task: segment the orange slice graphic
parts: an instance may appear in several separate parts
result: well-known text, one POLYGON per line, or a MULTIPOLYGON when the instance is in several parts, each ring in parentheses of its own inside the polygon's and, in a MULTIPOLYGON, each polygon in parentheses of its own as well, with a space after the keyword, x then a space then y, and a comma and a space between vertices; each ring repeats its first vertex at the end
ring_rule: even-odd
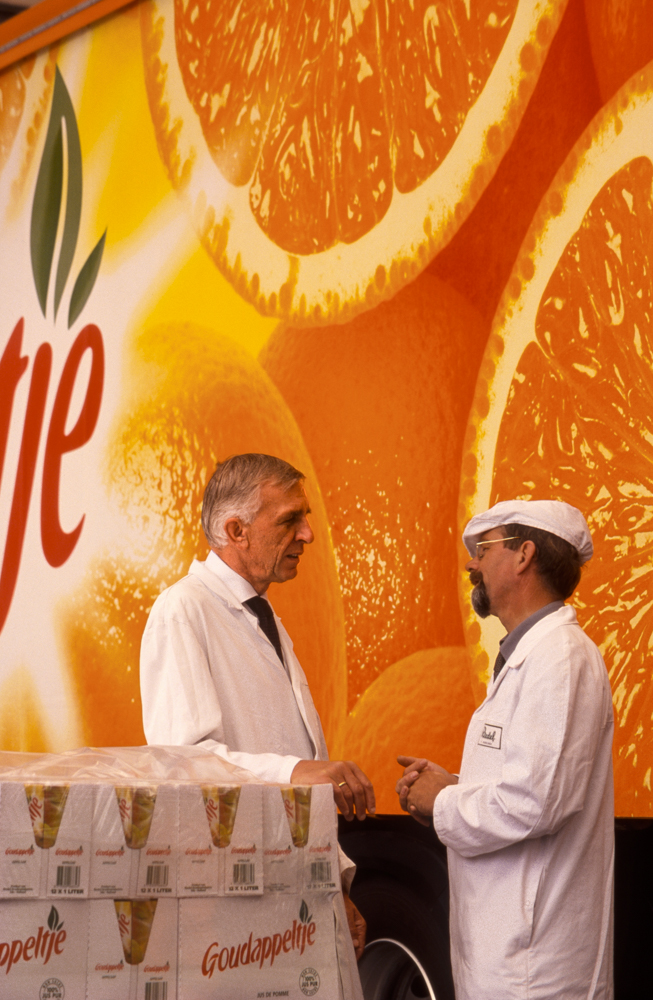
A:
MULTIPOLYGON (((651 786, 653 691, 650 650, 653 643, 653 601, 650 583, 653 566, 653 425, 652 417, 653 367, 651 254, 653 246, 653 63, 632 79, 592 122, 568 158, 538 210, 503 297, 481 368, 467 434, 467 453, 463 459, 461 525, 472 514, 506 498, 560 498, 580 507, 590 522, 596 550, 574 599, 581 623, 601 649, 610 674, 616 713, 615 759, 618 815, 653 815, 651 786)), ((469 606, 469 586, 462 587, 468 640, 475 663, 474 680, 480 687, 502 630, 494 618, 479 624, 469 606)))
POLYGON ((563 11, 565 1, 493 0, 385 4, 372 0, 315 0, 311 2, 232 0, 214 5, 153 0, 142 5, 143 47, 147 89, 159 150, 174 186, 184 194, 205 248, 240 292, 263 312, 307 323, 342 321, 390 296, 413 278, 452 236, 484 190, 514 134, 563 11))
POLYGON ((653 57, 653 45, 652 12, 649 0, 584 0, 587 23, 597 77, 602 97, 605 102, 637 71, 644 67, 653 57))
POLYGON ((54 79, 54 67, 59 47, 55 47, 30 57, 4 70, 0 75, 0 176, 6 167, 15 145, 15 160, 11 176, 14 198, 19 199, 24 194, 23 185, 35 153, 40 131, 47 122, 47 116, 54 79))

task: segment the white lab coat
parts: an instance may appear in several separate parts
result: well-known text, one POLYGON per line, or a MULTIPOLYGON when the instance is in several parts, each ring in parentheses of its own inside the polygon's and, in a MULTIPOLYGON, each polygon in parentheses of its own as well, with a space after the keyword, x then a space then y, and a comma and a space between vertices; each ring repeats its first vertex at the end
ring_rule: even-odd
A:
MULTIPOLYGON (((148 744, 169 745, 200 745, 268 782, 287 783, 299 759, 329 759, 321 724, 303 671, 295 655, 291 639, 276 615, 285 667, 255 617, 250 614, 221 577, 202 562, 194 560, 187 576, 162 593, 154 603, 144 632, 141 649, 140 676, 144 729, 148 744)), ((338 958, 343 996, 348 1000, 362 1000, 362 993, 341 894, 334 898, 338 958)), ((343 886, 348 889, 356 868, 343 851, 339 851, 343 886)))
POLYGON ((609 1000, 612 996, 612 916, 614 837, 612 762, 613 711, 609 681, 599 650, 578 625, 574 609, 566 606, 540 620, 523 636, 469 724, 458 785, 445 788, 435 800, 434 828, 448 848, 451 900, 451 952, 457 1000, 609 1000))

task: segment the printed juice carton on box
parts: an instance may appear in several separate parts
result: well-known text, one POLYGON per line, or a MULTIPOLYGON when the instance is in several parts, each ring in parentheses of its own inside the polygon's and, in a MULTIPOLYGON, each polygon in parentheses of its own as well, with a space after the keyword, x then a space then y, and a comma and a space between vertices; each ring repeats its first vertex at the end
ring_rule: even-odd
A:
POLYGON ((224 864, 225 848, 230 844, 235 815, 228 800, 232 789, 228 787, 224 789, 196 784, 179 785, 179 839, 178 896, 218 896, 224 883, 224 864), (223 811, 222 831, 219 823, 221 807, 223 811))
POLYGON ((90 924, 87 975, 87 1000, 176 1000, 178 912, 176 899, 138 899, 120 899, 91 900, 90 905, 90 924))
POLYGON ((325 1000, 336 1000, 339 994, 332 897, 322 893, 312 896, 266 895, 261 898, 230 898, 180 899, 179 904, 179 1000, 241 1000, 245 998, 284 996, 296 1000, 317 994, 325 1000))
POLYGON ((298 835, 295 818, 295 808, 294 789, 289 786, 268 785, 263 787, 264 835, 264 873, 266 893, 284 893, 297 894, 300 890, 303 873, 303 852, 296 847, 294 841, 304 839, 298 835))
POLYGON ((91 842, 91 828, 94 785, 83 784, 49 783, 8 781, 2 783, 0 794, 0 895, 6 898, 14 896, 46 897, 84 897, 88 894, 91 842))
MULTIPOLYGON (((30 795, 32 804, 43 801, 44 818, 42 839, 48 858, 46 894, 51 897, 88 897, 92 844, 92 820, 96 785, 84 783, 71 783, 66 793, 65 786, 41 785, 26 785, 26 790, 30 795)), ((37 830, 35 826, 35 838, 38 844, 37 830)))
POLYGON ((134 792, 148 804, 153 798, 149 789, 117 788, 110 784, 97 784, 94 806, 92 828, 93 839, 91 853, 89 892, 90 898, 117 897, 130 898, 136 895, 136 890, 140 850, 132 845, 147 841, 147 836, 143 837, 143 822, 137 829, 135 835, 132 821, 134 792))
POLYGON ((244 784, 240 786, 201 787, 210 825, 212 842, 224 850, 222 893, 227 896, 244 895, 261 895, 264 889, 263 854, 263 790, 260 784, 244 784))
POLYGON ((49 900, 9 900, 0 902, 0 995, 11 1000, 33 1000, 40 997, 55 1000, 86 1000, 86 973, 88 938, 88 901, 64 899, 56 902, 49 900))
POLYGON ((137 855, 136 895, 155 896, 176 896, 178 836, 178 790, 175 784, 160 784, 156 786, 121 786, 115 788, 125 840, 126 848, 137 855))
POLYGON ((4 781, 0 786, 0 898, 24 897, 29 898, 39 898, 45 891, 47 872, 47 859, 42 848, 36 845, 33 823, 30 816, 29 803, 24 784, 16 781, 4 781))
POLYGON ((310 821, 304 847, 300 850, 303 854, 303 892, 324 892, 331 893, 340 888, 340 873, 337 832, 337 813, 331 785, 322 784, 303 789, 296 788, 296 802, 298 792, 309 792, 310 821))
POLYGON ((315 891, 334 892, 339 886, 340 878, 339 871, 336 810, 331 785, 300 786, 292 785, 279 788, 295 856, 299 891, 315 891))

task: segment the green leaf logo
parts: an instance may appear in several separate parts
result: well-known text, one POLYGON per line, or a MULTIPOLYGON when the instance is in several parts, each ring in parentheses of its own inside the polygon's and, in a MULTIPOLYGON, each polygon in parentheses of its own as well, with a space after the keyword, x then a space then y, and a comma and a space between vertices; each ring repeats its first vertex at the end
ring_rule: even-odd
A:
MULTIPOLYGON (((82 202, 82 167, 81 148, 76 117, 69 93, 58 67, 56 67, 51 112, 32 205, 30 243, 32 268, 37 295, 42 312, 45 317, 64 193, 64 161, 66 165, 65 215, 54 284, 54 314, 55 320, 71 268, 78 240, 82 202)), ((68 328, 76 320, 86 303, 97 278, 104 249, 106 230, 81 269, 74 286, 69 307, 68 328)))
POLYGON ((59 915, 57 909, 53 906, 52 906, 49 914, 47 923, 50 930, 54 932, 59 930, 63 925, 63 921, 59 922, 59 915))
POLYGON ((300 908, 299 915, 300 922, 304 924, 308 924, 311 920, 312 916, 309 912, 306 902, 302 900, 300 908))

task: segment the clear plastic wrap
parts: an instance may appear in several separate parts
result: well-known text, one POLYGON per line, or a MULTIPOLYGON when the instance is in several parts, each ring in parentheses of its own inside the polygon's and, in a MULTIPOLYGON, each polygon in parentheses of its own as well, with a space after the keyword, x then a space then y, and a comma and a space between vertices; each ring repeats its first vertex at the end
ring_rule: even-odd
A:
POLYGON ((0 751, 0 779, 26 781, 30 778, 50 783, 61 782, 100 782, 120 785, 174 782, 204 782, 212 784, 231 784, 260 783, 260 779, 251 773, 202 748, 193 746, 143 746, 138 747, 96 748, 87 747, 56 754, 47 753, 35 754, 0 751))

